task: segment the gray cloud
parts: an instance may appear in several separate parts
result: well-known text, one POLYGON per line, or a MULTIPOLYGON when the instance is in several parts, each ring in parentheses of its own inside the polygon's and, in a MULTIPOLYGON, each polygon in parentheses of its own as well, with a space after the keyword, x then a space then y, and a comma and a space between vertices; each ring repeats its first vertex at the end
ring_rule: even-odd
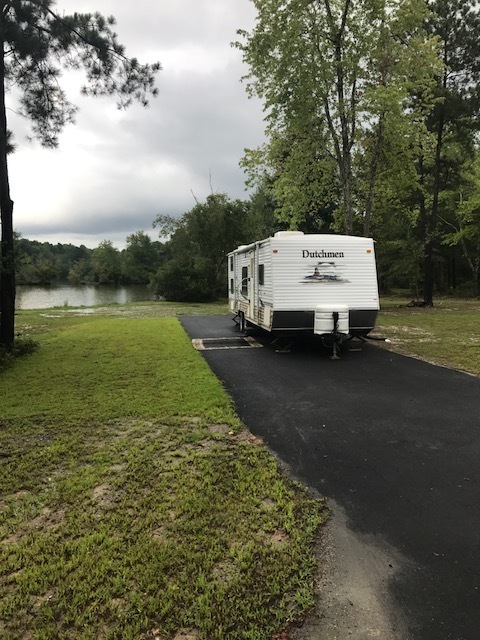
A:
POLYGON ((225 192, 232 197, 245 198, 244 175, 238 164, 246 148, 261 144, 263 127, 260 105, 248 99, 239 78, 245 73, 240 53, 230 47, 237 28, 252 27, 253 7, 249 0, 177 0, 173 3, 136 0, 135 4, 110 0, 64 0, 57 4, 68 12, 94 10, 117 16, 119 39, 127 45, 127 51, 143 60, 160 60, 165 68, 158 76, 159 97, 146 110, 137 105, 119 113, 111 100, 89 100, 78 95, 78 86, 71 75, 65 78, 72 100, 80 106, 76 127, 69 127, 61 137, 59 151, 41 150, 37 144, 24 144, 25 123, 12 114, 10 119, 21 145, 10 161, 15 212, 15 226, 27 238, 76 243, 75 238, 87 238, 90 247, 107 238, 121 245, 128 234, 140 229, 149 231, 157 213, 180 215, 194 206, 193 194, 203 200, 211 190, 225 192))

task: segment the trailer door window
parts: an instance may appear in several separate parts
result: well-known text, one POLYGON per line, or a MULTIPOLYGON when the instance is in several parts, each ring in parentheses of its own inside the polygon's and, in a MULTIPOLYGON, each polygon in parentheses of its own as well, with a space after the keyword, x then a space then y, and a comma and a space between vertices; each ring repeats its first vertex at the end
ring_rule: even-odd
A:
POLYGON ((264 285, 264 264, 260 264, 258 268, 258 279, 259 285, 264 285))
POLYGON ((244 297, 248 297, 248 267, 246 266, 242 268, 242 275, 241 292, 244 297))

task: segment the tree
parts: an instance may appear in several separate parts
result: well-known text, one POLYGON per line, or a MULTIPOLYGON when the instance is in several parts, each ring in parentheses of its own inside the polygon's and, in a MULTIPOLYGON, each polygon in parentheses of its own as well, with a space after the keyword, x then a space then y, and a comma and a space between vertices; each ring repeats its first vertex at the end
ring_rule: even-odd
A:
POLYGON ((91 258, 94 281, 100 284, 118 284, 121 278, 121 267, 120 254, 119 250, 114 247, 111 241, 105 240, 100 243, 98 247, 93 250, 91 258))
POLYGON ((270 142, 255 150, 247 149, 244 157, 241 163, 249 176, 247 182, 248 186, 256 186, 261 193, 267 184, 271 195, 278 226, 287 229, 297 229, 313 232, 318 232, 328 230, 333 220, 333 212, 338 208, 341 198, 340 187, 336 174, 334 161, 325 151, 325 145, 319 145, 319 138, 310 127, 309 135, 300 131, 296 136, 292 131, 285 133, 270 131, 270 142))
POLYGON ((153 242, 150 237, 144 231, 138 231, 127 236, 127 244, 126 248, 122 253, 123 271, 124 279, 129 282, 143 284, 148 284, 151 274, 155 273, 162 260, 162 244, 159 242, 153 242))
POLYGON ((448 225, 449 231, 443 235, 443 243, 452 246, 460 245, 462 252, 472 276, 473 288, 474 295, 480 297, 480 157, 477 152, 475 160, 465 171, 465 183, 462 189, 456 194, 457 198, 456 216, 454 222, 448 225))
POLYGON ((157 295, 176 301, 203 301, 212 300, 225 295, 226 285, 226 267, 227 253, 239 245, 256 239, 252 234, 249 203, 238 200, 231 201, 226 194, 210 194, 204 203, 199 202, 179 220, 163 215, 157 217, 153 225, 160 230, 160 236, 172 234, 165 247, 170 254, 170 259, 161 266, 154 279, 155 291, 157 295))
POLYGON ((126 108, 134 99, 147 106, 149 95, 156 95, 154 76, 160 68, 159 63, 142 65, 136 58, 128 58, 113 29, 116 22, 113 17, 105 18, 98 13, 62 15, 54 11, 54 0, 0 0, 0 216, 2 231, 0 247, 1 260, 0 279, 0 344, 11 349, 14 340, 15 280, 14 256, 13 205, 10 192, 7 157, 10 144, 6 111, 6 94, 13 86, 20 96, 18 111, 31 121, 33 133, 46 147, 57 147, 59 134, 66 124, 73 122, 76 109, 69 101, 59 82, 62 69, 84 69, 86 80, 83 93, 93 96, 117 95, 119 107, 126 108))
POLYGON ((68 281, 74 284, 84 284, 87 282, 92 282, 94 279, 94 275, 92 269, 92 265, 90 257, 88 258, 81 258, 73 263, 70 268, 68 272, 67 277, 68 281))
POLYGON ((434 277, 434 263, 438 242, 438 227, 441 192, 449 187, 452 170, 452 159, 447 152, 450 144, 459 144, 463 151, 463 161, 473 154, 474 133, 480 128, 480 47, 478 40, 480 25, 479 3, 475 0, 432 0, 428 3, 432 13, 426 24, 430 32, 439 38, 443 63, 443 72, 437 83, 436 92, 440 99, 428 123, 429 128, 435 136, 435 148, 432 162, 420 157, 419 166, 422 180, 429 183, 431 198, 423 204, 424 254, 424 303, 430 307, 433 303, 434 277))
MULTIPOLYGON (((256 26, 252 33, 238 31, 244 40, 235 44, 242 52, 249 69, 247 90, 263 99, 267 114, 269 145, 277 145, 279 139, 285 141, 289 147, 280 171, 274 171, 272 177, 283 184, 276 189, 284 214, 288 212, 282 204, 295 199, 295 185, 299 186, 298 177, 303 176, 302 200, 299 209, 310 213, 318 208, 318 204, 337 193, 344 232, 351 234, 362 224, 364 233, 368 233, 381 149, 389 128, 398 128, 398 118, 404 118, 403 130, 412 135, 417 120, 414 109, 429 103, 430 84, 438 66, 436 40, 427 37, 421 27, 427 11, 424 0, 304 0, 254 0, 258 13, 256 26), (369 179, 365 189, 359 189, 358 168, 364 166, 367 152, 369 171, 362 176, 369 179), (413 87, 422 100, 410 101, 413 87), (333 159, 337 182, 332 187, 332 163, 333 159)), ((299 222, 293 217, 293 227, 299 222)))

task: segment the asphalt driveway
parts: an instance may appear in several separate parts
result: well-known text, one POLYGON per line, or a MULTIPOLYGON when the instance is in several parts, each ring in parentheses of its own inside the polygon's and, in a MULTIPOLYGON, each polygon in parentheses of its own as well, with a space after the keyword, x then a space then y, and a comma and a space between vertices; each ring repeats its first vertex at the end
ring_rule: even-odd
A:
POLYGON ((388 587, 395 602, 407 619, 411 637, 417 640, 478 640, 480 636, 480 379, 395 354, 369 343, 359 352, 344 353, 340 361, 331 361, 326 353, 311 343, 296 346, 288 353, 279 353, 266 335, 255 336, 263 348, 255 348, 242 341, 230 316, 182 317, 181 322, 191 338, 202 339, 203 355, 232 397, 241 418, 253 433, 263 438, 300 479, 341 505, 353 530, 379 536, 409 560, 398 573, 392 574, 388 587))

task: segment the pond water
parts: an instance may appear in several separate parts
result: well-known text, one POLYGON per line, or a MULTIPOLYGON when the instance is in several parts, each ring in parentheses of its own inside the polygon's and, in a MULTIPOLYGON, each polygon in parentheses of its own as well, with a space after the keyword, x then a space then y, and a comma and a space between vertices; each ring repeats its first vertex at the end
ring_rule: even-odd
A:
POLYGON ((17 285, 16 298, 16 309, 42 309, 63 306, 71 307, 101 305, 105 304, 150 301, 153 297, 146 285, 127 285, 123 286, 54 284, 49 286, 25 285, 17 285))

